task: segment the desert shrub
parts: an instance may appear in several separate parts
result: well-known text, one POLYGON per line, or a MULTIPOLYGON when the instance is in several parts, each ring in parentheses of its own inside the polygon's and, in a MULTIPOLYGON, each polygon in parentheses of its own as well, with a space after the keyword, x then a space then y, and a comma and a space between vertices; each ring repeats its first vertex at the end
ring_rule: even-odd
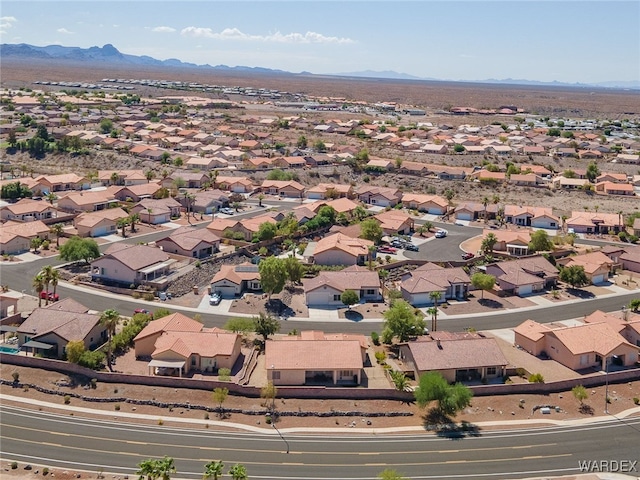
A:
POLYGON ((164 424, 163 420, 162 419, 158 419, 157 424, 161 426, 164 424))
POLYGON ((382 364, 385 361, 386 357, 386 353, 383 351, 378 351, 376 352, 375 353, 375 357, 378 364, 382 364))
POLYGON ((640 405, 640 398, 636 397, 635 398, 634 396, 633 401, 635 405, 640 405))
POLYGON ((115 403, 114 408, 116 411, 120 411, 120 404, 116 404, 115 403))
POLYGON ((218 371, 218 376, 220 381, 228 381, 230 380, 231 370, 228 368, 220 368, 218 371))
POLYGON ((373 344, 377 346, 381 344, 380 343, 379 334, 375 331, 371 333, 371 337, 373 344))
POLYGON ((64 404, 70 404, 71 398, 69 395, 64 395, 64 404))
POLYGON ((97 380, 96 378, 92 378, 90 381, 90 384, 92 389, 96 389, 97 387, 97 380))
POLYGON ((105 354, 100 351, 85 351, 81 356, 77 364, 95 370, 101 369, 104 365, 105 359, 105 354))
POLYGON ((14 470, 18 468, 18 463, 16 461, 12 461, 14 462, 11 462, 11 469, 13 469, 14 470))
POLYGON ((17 383, 19 382, 20 373, 17 371, 13 371, 12 374, 11 373, 14 382, 17 383))
POLYGON ((155 295, 153 293, 149 292, 143 295, 144 300, 147 301, 152 301, 155 299, 155 295))
POLYGON ((544 378, 541 373, 536 373, 529 376, 528 381, 531 383, 544 383, 544 378))
POLYGON ((516 369, 516 373, 519 377, 524 378, 525 376, 525 369, 520 367, 516 369))
POLYGON ((208 420, 210 418, 208 412, 205 412, 204 417, 205 420, 208 420))
POLYGON ((139 292, 135 291, 132 293, 132 297, 135 299, 139 299, 141 298, 141 294, 139 292))
POLYGON ((42 471, 42 475, 45 476, 49 474, 49 469, 46 467, 44 467, 42 471))

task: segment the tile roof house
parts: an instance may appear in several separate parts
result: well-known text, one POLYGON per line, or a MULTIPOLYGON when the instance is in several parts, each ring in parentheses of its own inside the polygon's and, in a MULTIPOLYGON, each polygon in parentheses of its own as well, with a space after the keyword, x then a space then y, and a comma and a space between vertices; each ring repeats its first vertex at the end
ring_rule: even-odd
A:
POLYGON ((333 184, 321 183, 313 187, 312 187, 307 190, 307 198, 312 199, 318 199, 323 200, 329 198, 350 198, 353 194, 353 186, 346 184, 333 184))
POLYGON ((4 221, 9 220, 21 221, 26 222, 36 220, 43 220, 56 217, 58 213, 57 209, 47 202, 39 201, 25 198, 13 203, 11 203, 0 207, 0 220, 4 221))
POLYGON ((154 243, 166 252, 194 258, 205 258, 210 256, 219 251, 220 243, 220 237, 216 235, 208 229, 204 228, 197 229, 193 227, 181 227, 171 232, 168 236, 158 240, 154 243))
MULTIPOLYGON (((221 190, 216 189, 214 190, 198 191, 193 194, 194 198, 190 208, 192 212, 196 212, 204 214, 211 214, 219 210, 219 208, 229 206, 229 197, 228 193, 221 190)), ((186 200, 183 196, 179 198, 180 203, 186 207, 186 200)))
POLYGON ((58 199, 58 209, 74 213, 97 211, 115 207, 119 205, 119 201, 107 190, 100 191, 90 191, 71 193, 58 199))
POLYGON ((368 240, 357 238, 352 238, 340 233, 336 233, 325 237, 317 242, 309 242, 304 254, 305 259, 311 263, 315 263, 319 265, 364 265, 371 255, 369 249, 374 246, 374 243, 368 240))
POLYGON ((400 345, 399 355, 408 369, 407 373, 417 379, 421 375, 428 372, 438 372, 449 382, 466 382, 500 378, 504 376, 508 362, 495 339, 483 337, 477 334, 468 334, 448 335, 444 332, 435 332, 430 336, 420 336, 418 340, 400 345))
POLYGON ((496 238, 496 242, 493 247, 494 251, 505 253, 514 256, 519 256, 528 255, 529 251, 529 244, 531 240, 531 230, 527 229, 509 230, 500 230, 484 229, 482 236, 484 240, 490 234, 496 238))
POLYGON ((482 203, 476 202, 465 202, 455 208, 455 218, 458 220, 473 221, 481 218, 494 219, 498 212, 498 205, 490 203, 485 207, 482 203))
POLYGON ((234 193, 248 193, 252 192, 255 188, 251 180, 246 177, 218 176, 215 183, 215 187, 222 190, 226 190, 230 191, 234 193))
POLYGON ((401 211, 395 210, 387 210, 389 211, 384 211, 377 214, 372 217, 378 221, 383 231, 387 235, 410 235, 414 230, 415 222, 413 217, 401 211))
POLYGON ((577 371, 594 369, 601 370, 608 369, 611 364, 618 364, 624 366, 634 365, 638 360, 640 348, 631 344, 607 322, 586 323, 586 324, 555 328, 535 322, 530 319, 514 328, 516 345, 536 356, 549 357, 567 367, 577 371))
POLYGON ((304 195, 304 186, 298 182, 291 180, 292 181, 270 180, 265 180, 261 186, 261 190, 266 194, 289 198, 302 198, 304 195))
POLYGON ((603 322, 608 324, 616 331, 624 337, 627 341, 633 345, 640 347, 640 315, 629 311, 627 308, 622 311, 607 313, 598 310, 589 315, 585 316, 583 320, 584 323, 599 323, 603 322))
POLYGON ((157 248, 145 245, 113 244, 104 253, 101 257, 92 261, 90 274, 93 281, 109 282, 129 286, 155 282, 169 273, 175 260, 170 258, 168 254, 157 248))
POLYGON ((49 233, 49 227, 39 220, 28 222, 20 222, 10 221, 6 222, 0 226, 0 255, 11 255, 21 253, 29 250, 31 239, 37 237, 43 240, 47 238, 49 233))
POLYGON ((179 202, 172 198, 155 199, 151 198, 146 198, 138 202, 131 210, 132 213, 137 213, 140 217, 140 221, 146 223, 155 225, 170 222, 172 218, 176 218, 180 216, 182 206, 179 202))
POLYGON ((128 217, 128 213, 121 208, 112 208, 93 212, 83 212, 74 218, 73 223, 79 237, 96 237, 113 234, 117 233, 117 221, 128 217))
POLYGON ((152 197, 162 188, 160 184, 156 182, 146 182, 144 183, 125 186, 113 191, 114 197, 123 202, 128 201, 138 202, 143 199, 152 197))
POLYGON ((607 255, 599 251, 573 256, 557 260, 557 264, 565 267, 576 266, 582 266, 589 281, 593 284, 603 283, 607 281, 614 265, 614 261, 610 259, 607 255))
POLYGON ((442 215, 446 214, 448 207, 448 200, 436 195, 412 194, 407 193, 402 196, 402 203, 405 208, 409 208, 436 215, 442 215))
POLYGON ((616 214, 612 214, 599 212, 590 212, 572 211, 570 218, 566 220, 566 227, 573 230, 576 233, 608 233, 609 229, 617 233, 623 228, 620 217, 616 214))
POLYGON ((116 185, 127 186, 142 184, 147 183, 148 181, 143 170, 98 170, 98 181, 104 186, 108 186, 114 184, 116 185), (115 183, 113 181, 117 175, 115 183))
POLYGON ((558 270, 551 263, 541 256, 533 256, 531 257, 506 261, 490 264, 486 266, 486 273, 496 277, 496 283, 502 290, 521 296, 541 291, 552 286, 557 282, 558 276, 558 270))
POLYGON ((321 271, 317 277, 303 280, 303 286, 305 294, 306 304, 309 306, 324 307, 333 306, 343 306, 341 299, 342 293, 346 290, 352 290, 357 294, 360 301, 382 301, 382 297, 379 277, 377 272, 371 271, 367 268, 354 265, 339 271, 321 271))
POLYGON ((625 252, 619 256, 619 260, 621 263, 623 269, 638 273, 640 273, 640 246, 630 247, 625 247, 625 252))
POLYGON ((249 262, 245 262, 238 265, 222 265, 219 272, 215 274, 211 281, 210 289, 212 293, 217 292, 224 298, 231 298, 242 295, 245 291, 260 291, 262 288, 260 282, 260 275, 258 265, 249 262))
POLYGON ((166 332, 198 332, 202 330, 203 324, 180 313, 174 313, 150 322, 138 333, 134 340, 135 355, 137 359, 150 357, 155 348, 155 343, 160 336, 166 332))
POLYGON ((434 300, 430 297, 432 292, 439 292, 441 295, 440 301, 444 301, 448 299, 462 299, 466 298, 471 281, 469 276, 461 267, 445 268, 429 262, 413 270, 409 273, 403 276, 400 285, 400 290, 404 299, 411 304, 415 306, 420 305, 432 305, 434 300))
POLYGON ((609 195, 618 195, 635 196, 635 190, 633 185, 629 183, 622 183, 606 181, 596 183, 594 188, 597 193, 609 195))
POLYGON ((357 339, 350 339, 309 339, 301 338, 282 340, 267 340, 265 347, 265 367, 267 371, 267 379, 277 385, 360 385, 364 363, 361 342, 357 339))
POLYGON ((46 194, 50 192, 58 192, 72 190, 84 190, 90 188, 90 184, 89 179, 78 175, 74 173, 67 173, 69 174, 49 175, 43 175, 39 176, 34 179, 35 185, 32 189, 33 193, 37 193, 46 194))
POLYGON ((529 226, 537 228, 557 229, 560 223, 559 217, 553 215, 552 208, 544 207, 523 206, 513 205, 505 205, 504 210, 505 222, 520 226, 529 226))
POLYGON ((365 203, 385 207, 393 207, 401 201, 402 195, 401 191, 395 188, 385 187, 370 186, 366 185, 358 189, 356 193, 358 199, 365 203))
POLYGON ((71 341, 83 341, 87 350, 91 350, 103 344, 108 339, 105 327, 100 325, 100 315, 88 313, 88 308, 70 299, 65 299, 47 306, 34 309, 30 316, 18 327, 18 346, 22 349, 51 358, 63 358, 66 346, 71 341))

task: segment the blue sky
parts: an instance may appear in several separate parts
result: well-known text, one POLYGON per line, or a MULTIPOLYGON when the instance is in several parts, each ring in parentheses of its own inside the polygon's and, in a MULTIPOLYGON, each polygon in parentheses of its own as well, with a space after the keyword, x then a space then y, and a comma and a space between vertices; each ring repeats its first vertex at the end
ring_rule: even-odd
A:
POLYGON ((166 0, 56 1, 2 0, 0 15, 0 39, 2 43, 27 43, 40 46, 54 44, 87 48, 111 43, 123 53, 151 56, 160 59, 175 58, 192 63, 258 66, 295 72, 330 73, 391 70, 420 77, 448 80, 519 79, 589 83, 605 81, 640 81, 640 1, 602 1, 485 1, 361 1, 355 0, 335 1, 190 1, 166 0))

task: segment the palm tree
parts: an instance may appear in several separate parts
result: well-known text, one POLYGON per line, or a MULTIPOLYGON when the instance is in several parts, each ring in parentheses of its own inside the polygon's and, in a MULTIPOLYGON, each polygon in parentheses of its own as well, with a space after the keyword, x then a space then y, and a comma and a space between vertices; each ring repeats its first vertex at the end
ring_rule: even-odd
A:
POLYGON ((44 289, 47 293, 45 301, 45 305, 48 305, 49 301, 48 288, 53 276, 54 269, 52 265, 47 265, 42 268, 40 273, 42 276, 44 284, 44 289))
POLYGON ((184 195, 186 206, 186 214, 189 225, 191 225, 191 222, 190 211, 195 198, 192 194, 185 192, 184 195))
POLYGON ((153 209, 151 208, 147 208, 148 218, 148 224, 151 225, 151 215, 153 211, 153 209))
POLYGON ((59 247, 59 241, 60 235, 61 237, 64 232, 64 225, 61 223, 56 223, 50 227, 50 233, 56 236, 56 247, 60 248, 59 247))
POLYGON ((259 207, 262 207, 262 201, 264 198, 264 194, 260 193, 258 196, 259 203, 259 207))
POLYGON ((113 172, 110 177, 110 180, 112 185, 116 185, 119 179, 119 176, 117 172, 113 172))
POLYGON ((118 218, 116 222, 116 228, 121 228, 122 230, 122 236, 124 237, 126 236, 125 229, 129 222, 128 223, 128 218, 118 218))
POLYGON ((148 182, 150 182, 154 177, 155 179, 155 173, 153 170, 149 170, 145 172, 145 176, 148 182))
POLYGON ((52 205, 58 198, 56 194, 52 192, 51 192, 47 194, 45 198, 52 205))
POLYGON ((223 473, 223 469, 224 465, 222 461, 218 460, 216 461, 212 461, 205 464, 204 469, 203 480, 206 480, 213 477, 213 480, 217 480, 223 473))
POLYGON ((131 225, 131 229, 130 230, 132 233, 135 232, 135 225, 140 219, 140 217, 138 213, 133 213, 128 217, 128 221, 129 221, 131 225))
POLYGON ((488 253, 492 253, 495 245, 497 242, 497 238, 494 233, 489 233, 482 241, 481 245, 481 249, 485 254, 488 253))
POLYGON ((233 480, 244 480, 248 479, 247 471, 245 466, 241 464, 236 464, 228 471, 231 476, 233 480))
POLYGON ((115 334, 116 328, 120 319, 120 315, 119 312, 113 309, 106 309, 100 316, 99 323, 106 328, 108 338, 107 353, 107 365, 110 371, 112 371, 111 362, 111 346, 112 336, 115 334))
POLYGON ((33 279, 32 285, 34 288, 37 294, 38 298, 38 307, 41 307, 41 294, 44 290, 44 281, 43 277, 41 273, 38 273, 33 279))
POLYGON ((485 196, 482 201, 482 203, 484 207, 484 216, 483 214, 484 219, 484 223, 487 223, 487 206, 490 202, 488 198, 488 197, 485 196))
POLYGON ((60 274, 59 270, 55 269, 53 269, 51 275, 50 282, 53 289, 53 294, 55 298, 58 282, 59 284, 60 274))
POLYGON ((368 266, 369 270, 372 270, 372 263, 374 255, 374 254, 376 251, 376 246, 374 245, 372 245, 368 247, 368 266))
POLYGON ((433 302, 433 307, 429 309, 432 316, 432 331, 436 331, 437 329, 438 303, 442 296, 442 293, 439 291, 433 291, 428 295, 433 302))
POLYGON ((619 223, 619 230, 622 231, 623 229, 622 217, 623 211, 619 211, 617 212, 619 223))
POLYGON ((174 463, 174 459, 166 456, 164 458, 157 461, 157 472, 162 480, 170 480, 170 474, 176 472, 176 468, 174 463))

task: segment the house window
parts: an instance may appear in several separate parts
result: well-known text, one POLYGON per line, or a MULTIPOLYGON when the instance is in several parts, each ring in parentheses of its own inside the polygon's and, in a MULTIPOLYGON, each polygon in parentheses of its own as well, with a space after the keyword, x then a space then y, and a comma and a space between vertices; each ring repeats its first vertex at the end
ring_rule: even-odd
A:
POLYGON ((339 371, 340 378, 348 378, 353 377, 353 372, 354 371, 350 370, 339 371))
POLYGON ((341 295, 337 294, 334 294, 333 297, 333 301, 341 301, 341 295))
POLYGON ((195 357, 191 357, 191 366, 195 366, 196 364, 196 359, 195 357))
POLYGON ((366 295, 373 295, 375 294, 375 290, 373 289, 367 289, 366 291, 366 295))
POLYGON ((272 371, 272 380, 280 380, 281 378, 281 372, 279 371, 272 371))
POLYGON ((488 367, 487 370, 487 375, 496 375, 497 371, 497 368, 495 367, 488 367))
POLYGON ((556 223, 554 222, 550 222, 550 226, 552 227, 556 227, 556 223))

